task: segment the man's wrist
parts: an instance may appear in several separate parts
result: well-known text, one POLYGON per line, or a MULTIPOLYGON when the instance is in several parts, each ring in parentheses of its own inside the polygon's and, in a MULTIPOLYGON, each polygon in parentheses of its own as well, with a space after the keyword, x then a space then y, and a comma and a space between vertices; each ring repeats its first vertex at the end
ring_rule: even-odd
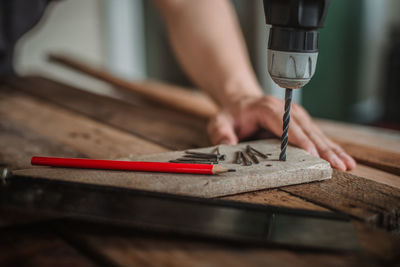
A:
POLYGON ((256 81, 250 81, 247 79, 231 79, 224 83, 222 87, 219 92, 218 103, 222 108, 226 108, 234 105, 244 99, 251 98, 260 97, 264 95, 260 87, 256 81))

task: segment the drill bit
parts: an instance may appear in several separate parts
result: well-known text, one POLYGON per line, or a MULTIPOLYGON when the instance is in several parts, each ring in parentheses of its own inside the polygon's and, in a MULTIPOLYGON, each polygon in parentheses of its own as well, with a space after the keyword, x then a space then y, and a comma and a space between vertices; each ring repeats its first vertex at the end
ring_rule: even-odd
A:
POLYGON ((288 134, 290 118, 290 111, 292 99, 292 89, 286 88, 285 93, 285 109, 283 119, 283 131, 281 139, 281 152, 279 158, 279 160, 284 161, 286 161, 286 150, 288 142, 288 134))

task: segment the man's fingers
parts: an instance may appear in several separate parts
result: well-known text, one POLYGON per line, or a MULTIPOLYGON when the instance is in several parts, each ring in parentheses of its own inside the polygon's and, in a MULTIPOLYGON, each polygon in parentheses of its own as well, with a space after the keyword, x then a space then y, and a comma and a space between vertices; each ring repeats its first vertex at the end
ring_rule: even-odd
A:
POLYGON ((303 131, 299 125, 296 121, 292 121, 289 126, 289 133, 288 131, 289 138, 289 142, 294 145, 304 149, 314 156, 319 157, 319 153, 317 151, 316 147, 310 139, 303 131))
POLYGON ((342 151, 337 153, 338 155, 341 159, 346 165, 347 166, 347 170, 353 170, 356 166, 357 165, 354 159, 349 155, 346 152, 342 151))
POLYGON ((324 134, 319 127, 318 127, 313 122, 309 128, 318 137, 324 145, 320 148, 323 150, 328 148, 329 150, 333 151, 343 164, 344 164, 345 168, 340 168, 340 170, 351 170, 355 168, 356 167, 356 163, 354 159, 343 150, 340 146, 335 143, 324 134))
POLYGON ((347 167, 343 161, 339 158, 337 154, 332 151, 334 150, 329 149, 321 152, 319 153, 322 155, 322 159, 323 158, 330 162, 331 166, 337 169, 342 171, 346 171, 347 169, 347 167))
POLYGON ((332 167, 336 168, 343 171, 348 170, 354 169, 356 165, 355 161, 348 154, 344 152, 342 148, 333 142, 313 123, 311 119, 305 111, 299 106, 297 112, 294 117, 294 120, 299 123, 305 133, 311 140, 315 145, 321 157, 325 159, 331 163, 332 167))
POLYGON ((234 123, 232 118, 228 115, 224 113, 220 113, 211 120, 208 125, 207 129, 209 137, 213 145, 222 144, 235 144, 238 142, 238 138, 234 130, 234 123))
MULTIPOLYGON (((292 120, 289 125, 289 133, 288 131, 289 143, 290 143, 303 149, 307 151, 311 154, 318 157, 319 156, 317 150, 315 146, 303 131, 299 125, 295 120, 292 120)), ((268 117, 266 116, 260 117, 260 123, 262 127, 271 131, 276 135, 280 137, 282 134, 282 119, 277 113, 276 116, 272 116, 268 117)))
POLYGON ((328 139, 326 137, 322 136, 315 131, 314 132, 310 131, 307 134, 316 146, 320 156, 324 159, 330 162, 331 166, 337 169, 342 171, 346 171, 347 167, 345 162, 336 152, 339 150, 335 150, 331 144, 331 143, 327 142, 328 139))
POLYGON ((338 155, 340 159, 344 162, 347 168, 347 170, 351 170, 355 168, 356 167, 356 163, 354 159, 349 155, 338 145, 329 139, 325 136, 323 136, 327 139, 326 141, 334 152, 338 155))

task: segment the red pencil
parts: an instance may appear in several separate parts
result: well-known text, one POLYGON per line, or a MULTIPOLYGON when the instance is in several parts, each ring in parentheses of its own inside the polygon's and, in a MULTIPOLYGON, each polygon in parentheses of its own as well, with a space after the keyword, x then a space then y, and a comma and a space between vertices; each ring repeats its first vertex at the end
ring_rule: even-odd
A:
POLYGON ((218 165, 204 164, 169 163, 165 162, 142 162, 126 161, 104 160, 69 158, 43 157, 32 157, 31 162, 32 165, 38 165, 58 167, 75 168, 95 169, 112 170, 121 170, 138 171, 155 172, 178 173, 203 174, 209 174, 209 175, 222 173, 235 170, 225 168, 218 165))

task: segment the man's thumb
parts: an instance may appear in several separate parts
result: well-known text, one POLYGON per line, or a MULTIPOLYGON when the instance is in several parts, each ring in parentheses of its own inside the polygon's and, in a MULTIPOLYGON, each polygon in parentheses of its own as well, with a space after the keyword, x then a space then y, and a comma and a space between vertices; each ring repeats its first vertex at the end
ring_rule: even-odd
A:
POLYGON ((238 138, 235 132, 234 128, 234 124, 233 120, 231 116, 225 113, 220 113, 215 116, 209 123, 207 129, 209 137, 213 145, 222 144, 235 144, 238 142, 238 138))

